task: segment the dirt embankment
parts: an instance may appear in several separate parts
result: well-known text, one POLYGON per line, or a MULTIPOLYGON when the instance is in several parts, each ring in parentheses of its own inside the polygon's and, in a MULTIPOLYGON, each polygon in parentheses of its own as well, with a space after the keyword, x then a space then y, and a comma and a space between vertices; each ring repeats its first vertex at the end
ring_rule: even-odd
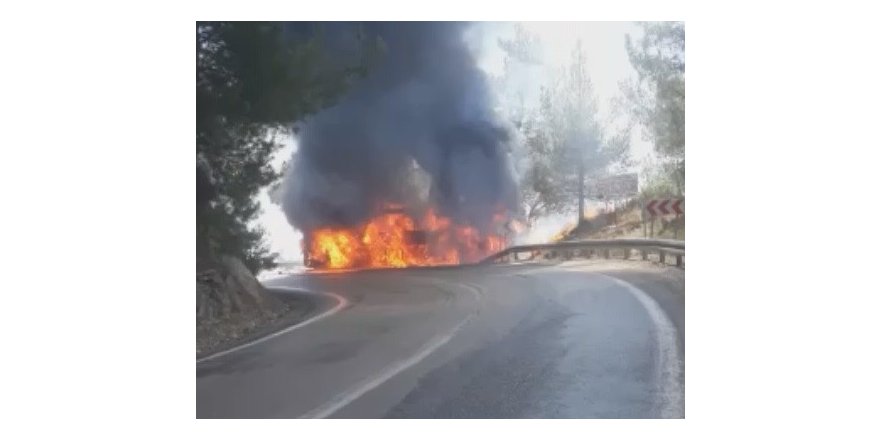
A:
POLYGON ((277 294, 265 289, 239 259, 223 256, 218 258, 197 260, 197 314, 196 318, 197 342, 197 358, 238 344, 281 322, 301 318, 315 306, 310 302, 295 296, 277 294))
POLYGON ((657 218, 653 219, 653 236, 649 218, 647 225, 643 226, 641 210, 639 204, 635 203, 629 206, 619 209, 613 212, 603 213, 587 218, 576 228, 572 228, 567 231, 563 231, 560 235, 562 241, 585 239, 630 238, 650 237, 685 240, 685 227, 684 216, 676 218, 671 216, 657 218))

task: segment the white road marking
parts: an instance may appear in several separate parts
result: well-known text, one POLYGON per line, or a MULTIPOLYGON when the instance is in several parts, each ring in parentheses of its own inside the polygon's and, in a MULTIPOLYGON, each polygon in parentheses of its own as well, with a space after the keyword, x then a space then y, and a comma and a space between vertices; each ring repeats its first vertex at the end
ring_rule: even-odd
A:
MULTIPOLYGON (((320 292, 320 294, 332 297, 337 301, 337 305, 330 309, 320 314, 281 330, 267 335, 260 338, 205 357, 197 360, 197 364, 209 360, 252 346, 265 341, 290 332, 328 317, 340 311, 348 306, 349 302, 346 298, 331 292, 320 292)), ((275 290, 286 290, 298 292, 303 290, 277 286, 268 287, 275 290)))
MULTIPOLYGON (((457 334, 459 330, 475 316, 474 311, 447 333, 433 338, 417 350, 415 354, 409 358, 400 360, 388 366, 377 375, 362 382, 353 388, 337 396, 323 405, 299 417, 300 418, 326 418, 348 405, 368 392, 378 387, 395 376, 424 360, 435 351, 447 343, 457 334)), ((479 289, 469 285, 462 285, 468 288, 477 300, 479 300, 479 289)))
POLYGON ((650 317, 656 329, 657 363, 656 373, 657 395, 654 403, 655 409, 655 414, 662 418, 679 418, 684 417, 684 390, 681 382, 682 364, 678 350, 678 341, 675 327, 660 306, 646 293, 630 283, 605 274, 596 274, 608 279, 629 291, 642 305, 650 317))
POLYGON ((662 308, 646 293, 632 284, 612 276, 596 272, 585 272, 573 265, 560 267, 539 268, 526 273, 530 273, 558 270, 599 275, 624 288, 636 298, 648 314, 656 330, 656 343, 657 351, 656 356, 655 383, 657 387, 654 403, 654 412, 660 418, 679 418, 684 417, 684 390, 681 382, 682 370, 682 362, 679 356, 677 332, 674 326, 662 308))

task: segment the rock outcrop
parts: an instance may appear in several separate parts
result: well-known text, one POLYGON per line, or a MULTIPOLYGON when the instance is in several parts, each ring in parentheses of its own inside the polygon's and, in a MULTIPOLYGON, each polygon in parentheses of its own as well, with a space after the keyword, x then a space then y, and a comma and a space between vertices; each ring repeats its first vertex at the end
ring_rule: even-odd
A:
POLYGON ((197 353, 203 353, 211 350, 222 344, 238 339, 263 325, 276 319, 289 311, 291 305, 267 292, 243 263, 238 259, 227 255, 212 259, 197 259, 197 353))

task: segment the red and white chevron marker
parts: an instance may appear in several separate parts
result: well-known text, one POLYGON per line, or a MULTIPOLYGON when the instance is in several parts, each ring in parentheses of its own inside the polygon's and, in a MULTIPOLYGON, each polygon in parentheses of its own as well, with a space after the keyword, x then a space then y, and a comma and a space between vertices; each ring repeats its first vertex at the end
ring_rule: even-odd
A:
POLYGON ((682 207, 683 199, 651 199, 646 205, 646 211, 652 216, 676 214, 683 214, 684 211, 682 207))
POLYGON ((675 214, 683 214, 684 212, 682 208, 681 207, 682 202, 683 204, 683 199, 677 199, 672 205, 672 209, 675 214))

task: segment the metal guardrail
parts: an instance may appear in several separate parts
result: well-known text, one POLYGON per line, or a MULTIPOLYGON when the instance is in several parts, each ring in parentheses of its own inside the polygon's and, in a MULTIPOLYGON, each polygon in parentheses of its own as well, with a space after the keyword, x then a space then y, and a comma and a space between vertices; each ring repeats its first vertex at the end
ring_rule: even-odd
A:
POLYGON ((508 259, 512 254, 516 258, 517 254, 523 253, 546 252, 554 254, 559 253, 563 256, 569 258, 576 256, 576 251, 580 251, 581 255, 591 256, 594 251, 601 251, 605 258, 610 258, 610 249, 623 249, 625 259, 629 259, 630 251, 637 250, 641 253, 643 260, 647 260, 649 253, 658 253, 661 262, 665 263, 667 255, 675 256, 676 266, 682 267, 685 247, 684 241, 678 240, 631 238, 621 238, 617 239, 597 239, 559 242, 555 243, 518 245, 507 248, 482 260, 480 264, 488 264, 504 259, 508 259))

